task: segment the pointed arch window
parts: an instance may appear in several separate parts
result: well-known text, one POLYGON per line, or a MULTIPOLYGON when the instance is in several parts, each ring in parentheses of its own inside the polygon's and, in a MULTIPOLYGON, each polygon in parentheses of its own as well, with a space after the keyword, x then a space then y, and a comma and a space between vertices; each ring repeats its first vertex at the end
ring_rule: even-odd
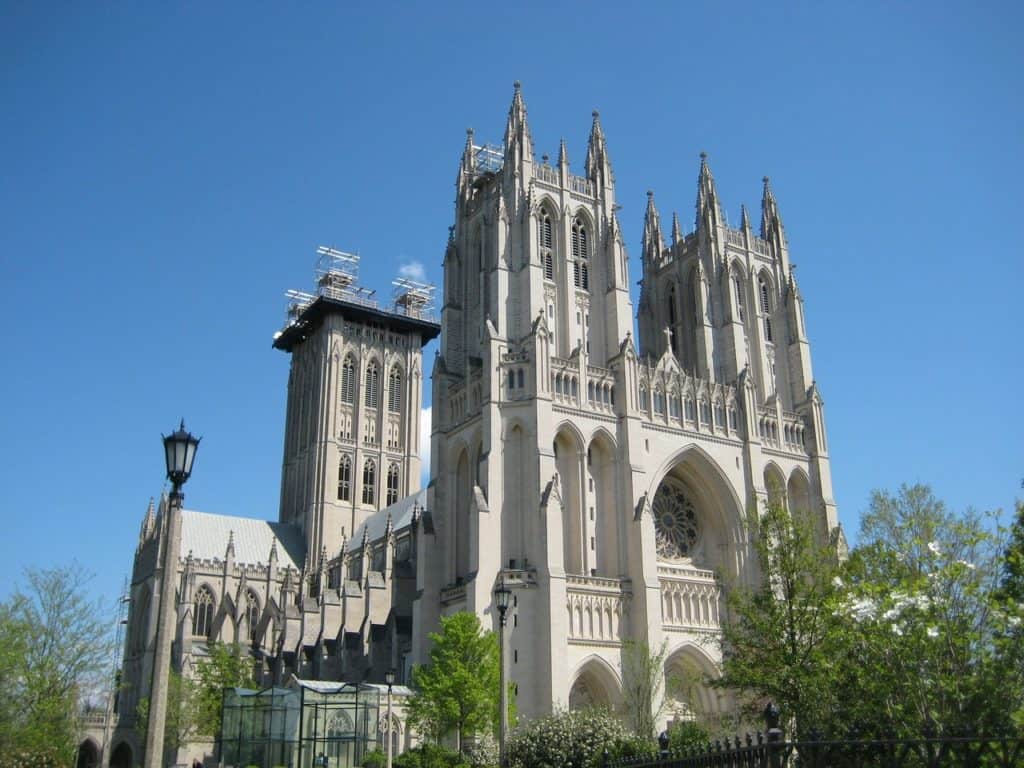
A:
POLYGON ((250 641, 255 641, 256 633, 260 619, 260 612, 259 599, 252 589, 247 591, 246 600, 246 616, 249 629, 249 637, 250 641))
POLYGON ((572 229, 572 248, 574 283, 575 287, 585 290, 589 290, 589 242, 587 229, 583 221, 579 216, 573 220, 572 229))
POLYGON ((389 375, 388 400, 389 412, 397 413, 401 411, 402 387, 402 373, 399 366, 393 366, 389 375))
POLYGON ((198 589, 194 602, 193 625, 193 636, 209 637, 212 631, 215 601, 212 592, 208 586, 204 585, 198 589))
POLYGON ((764 318, 765 339, 769 342, 773 342, 773 337, 771 319, 771 309, 769 292, 766 280, 762 279, 759 282, 760 308, 764 318))
POLYGON ((670 345, 672 353, 678 358, 679 357, 677 339, 676 328, 678 320, 677 316, 676 297, 676 289, 674 284, 670 284, 668 294, 668 308, 667 306, 670 345))
POLYGON ((544 273, 544 278, 548 280, 554 280, 553 253, 553 227, 551 217, 547 211, 543 210, 541 214, 539 225, 539 232, 540 252, 544 273))
POLYGON ((344 360, 342 368, 341 389, 341 402, 349 404, 354 403, 355 385, 355 363, 352 355, 347 355, 344 360))
POLYGON ((745 322, 745 307, 743 291, 743 284, 740 275, 734 274, 733 279, 735 292, 737 313, 736 314, 740 322, 745 322))
POLYGON ((375 504, 376 495, 375 491, 376 479, 376 467, 375 463, 372 459, 368 459, 364 464, 362 482, 362 503, 370 505, 375 504))
POLYGON ((388 468, 386 490, 386 501, 387 507, 398 502, 399 498, 399 468, 396 463, 392 463, 388 468))
POLYGON ((365 396, 364 403, 367 408, 377 408, 379 401, 379 372, 377 364, 375 361, 369 363, 366 370, 365 396))
POLYGON ((341 501, 349 501, 351 497, 351 480, 352 466, 351 457, 347 455, 343 455, 339 461, 337 495, 337 499, 341 501))

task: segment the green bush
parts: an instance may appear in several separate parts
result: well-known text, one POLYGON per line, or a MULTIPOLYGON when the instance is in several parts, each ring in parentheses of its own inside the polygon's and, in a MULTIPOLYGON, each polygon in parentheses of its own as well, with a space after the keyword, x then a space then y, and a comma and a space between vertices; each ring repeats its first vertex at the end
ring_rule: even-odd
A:
POLYGON ((369 751, 364 755, 360 764, 362 768, 385 768, 387 764, 387 758, 385 753, 379 748, 375 748, 369 751))
POLYGON ((393 758, 394 768, 471 768, 465 757, 458 752, 434 744, 424 744, 407 751, 393 758))
POLYGON ((653 739, 636 736, 629 736, 616 742, 609 749, 609 754, 612 759, 619 760, 654 759, 658 757, 659 749, 657 744, 653 739))
POLYGON ((710 741, 710 734, 706 729, 696 722, 692 721, 684 721, 670 725, 668 730, 669 736, 669 751, 675 753, 687 753, 706 748, 710 741))
POLYGON ((510 768, 566 768, 571 764, 573 768, 599 768, 606 747, 610 752, 619 744, 628 740, 628 736, 620 720, 609 710, 596 708, 576 711, 562 711, 526 722, 512 733, 507 743, 507 757, 510 768))

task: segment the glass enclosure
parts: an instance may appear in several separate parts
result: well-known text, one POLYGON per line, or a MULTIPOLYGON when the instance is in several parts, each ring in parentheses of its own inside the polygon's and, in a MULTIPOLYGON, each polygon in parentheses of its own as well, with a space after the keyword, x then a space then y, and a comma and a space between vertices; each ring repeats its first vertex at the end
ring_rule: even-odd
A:
POLYGON ((374 687, 293 679, 288 686, 257 691, 235 688, 225 690, 222 710, 221 761, 224 768, 348 768, 358 765, 364 754, 377 744, 380 694, 374 687))

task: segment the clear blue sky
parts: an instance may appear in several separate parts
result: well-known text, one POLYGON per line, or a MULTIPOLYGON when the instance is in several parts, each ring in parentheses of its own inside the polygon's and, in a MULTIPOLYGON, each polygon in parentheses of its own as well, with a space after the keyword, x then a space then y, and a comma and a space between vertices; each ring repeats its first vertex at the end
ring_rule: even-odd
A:
POLYGON ((363 282, 384 290, 401 266, 417 262, 438 282, 465 127, 475 127, 478 139, 500 142, 514 79, 521 79, 538 152, 555 153, 564 135, 576 173, 583 164, 592 108, 600 108, 616 174, 633 279, 637 280, 645 191, 652 188, 666 222, 674 209, 692 227, 699 151, 706 150, 731 222, 738 222, 740 203, 757 208, 762 175, 771 175, 804 293, 816 375, 826 402, 836 496, 845 528, 853 536, 872 489, 922 480, 955 507, 1010 507, 1024 475, 1021 397, 1022 185, 1024 21, 1020 3, 669 3, 407 4, 258 4, 21 2, 0 8, 0 315, 6 334, 0 427, 0 596, 6 595, 25 567, 80 562, 97 574, 92 590, 113 594, 129 570, 142 514, 164 481, 159 437, 181 418, 204 437, 185 503, 195 509, 270 518, 276 517, 288 357, 269 345, 284 316, 283 290, 310 287, 315 246, 323 243, 363 253, 363 282))

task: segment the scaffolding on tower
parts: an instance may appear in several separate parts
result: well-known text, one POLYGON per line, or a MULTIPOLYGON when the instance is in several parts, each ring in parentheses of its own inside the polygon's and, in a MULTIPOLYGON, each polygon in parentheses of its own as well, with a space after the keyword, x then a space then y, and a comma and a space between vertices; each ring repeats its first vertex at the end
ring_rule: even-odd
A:
POLYGON ((393 286, 394 312, 418 319, 433 319, 434 305, 436 286, 426 283, 418 282, 407 278, 399 277, 392 281, 393 286))

